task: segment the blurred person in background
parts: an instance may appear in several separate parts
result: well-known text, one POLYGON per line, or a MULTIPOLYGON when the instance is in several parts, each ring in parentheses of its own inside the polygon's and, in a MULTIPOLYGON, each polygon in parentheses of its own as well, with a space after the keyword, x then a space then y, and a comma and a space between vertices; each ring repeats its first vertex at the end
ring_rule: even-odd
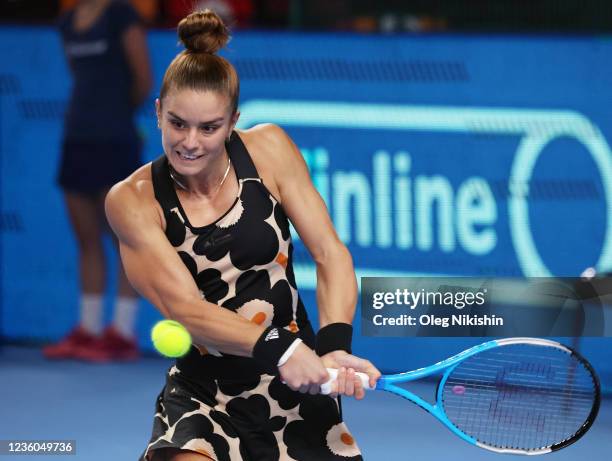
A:
MULTIPOLYGON (((129 0, 129 2, 137 12, 144 23, 148 25, 153 25, 158 20, 160 5, 160 0, 129 0)), ((75 8, 79 0, 61 0, 60 5, 60 9, 62 13, 66 12, 75 8)))
POLYGON ((145 32, 137 13, 127 1, 115 0, 80 0, 73 9, 66 12, 60 19, 60 31, 73 79, 73 85, 65 121, 61 161, 58 178, 78 247, 80 279, 80 317, 77 326, 59 343, 47 346, 42 350, 45 356, 52 359, 75 358, 98 362, 119 359, 135 359, 139 354, 133 331, 139 298, 130 285, 120 265, 112 326, 103 329, 103 301, 106 288, 106 265, 103 247, 103 235, 108 229, 103 210, 104 200, 109 187, 129 174, 140 165, 141 142, 134 122, 134 111, 146 100, 152 85, 152 81, 145 32))

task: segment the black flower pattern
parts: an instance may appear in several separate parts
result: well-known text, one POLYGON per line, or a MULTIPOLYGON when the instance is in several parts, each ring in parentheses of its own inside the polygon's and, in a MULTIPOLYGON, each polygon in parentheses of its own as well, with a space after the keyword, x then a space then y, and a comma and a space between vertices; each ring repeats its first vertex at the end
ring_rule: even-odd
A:
POLYGON ((244 392, 250 391, 256 388, 260 384, 261 380, 261 376, 256 376, 251 379, 243 381, 218 381, 219 388, 222 393, 228 396, 235 396, 239 395, 244 392))
POLYGON ((208 226, 207 230, 199 232, 193 244, 192 248, 195 254, 205 256, 212 261, 217 261, 224 257, 230 250, 233 237, 229 231, 221 228, 213 224, 214 225, 208 226))
POLYGON ((281 416, 275 416, 271 417, 271 412, 269 404, 266 398, 261 395, 256 394, 251 396, 247 399, 239 397, 232 399, 226 406, 227 414, 234 420, 236 425, 243 425, 246 421, 250 434, 249 451, 257 455, 252 457, 255 459, 275 460, 279 458, 279 451, 275 437, 273 433, 282 430, 285 425, 286 418, 281 416))
POLYGON ((244 181, 242 185, 242 191, 240 197, 240 203, 235 203, 234 207, 239 206, 243 208, 242 214, 236 223, 224 228, 218 224, 212 225, 208 228, 199 230, 192 247, 195 254, 205 256, 212 261, 221 260, 229 251, 231 263, 240 270, 246 270, 256 265, 264 265, 272 262, 278 253, 279 243, 273 228, 265 220, 273 213, 273 205, 269 197, 264 196, 258 188, 260 183, 252 181, 244 181))
POLYGON ((166 213, 166 229, 165 233, 169 241, 174 247, 178 247, 185 241, 186 235, 186 228, 184 224, 181 220, 179 216, 176 212, 172 211, 173 212, 166 213))
POLYGON ((283 210, 281 206, 277 202, 274 207, 274 217, 278 227, 280 229, 283 240, 287 240, 290 235, 290 229, 288 219, 283 210))
POLYGON ((297 287, 293 266, 294 255, 293 252, 293 245, 294 244, 290 243, 288 253, 289 251, 286 273, 287 280, 290 285, 295 289, 297 289, 297 287))
POLYGON ((172 438, 172 442, 181 447, 194 438, 194 434, 198 434, 198 438, 202 438, 211 444, 214 450, 217 461, 231 461, 229 450, 229 445, 226 439, 222 436, 214 432, 214 428, 209 418, 203 414, 197 413, 188 416, 179 421, 175 428, 174 434, 172 438))
POLYGON ((197 265, 195 261, 192 257, 192 256, 187 253, 183 251, 179 251, 178 254, 181 259, 191 274, 194 278, 195 279, 197 272, 197 265))
MULTIPOLYGON (((299 408, 299 413, 303 420, 292 421, 286 426, 284 434, 284 441, 288 449, 288 454, 299 461, 307 461, 315 459, 319 461, 329 461, 350 460, 354 461, 363 460, 360 455, 347 457, 334 454, 327 443, 327 436, 330 429, 341 422, 336 401, 326 396, 318 395, 304 399, 299 408)), ((352 439, 347 437, 348 441, 352 443, 352 439)))
POLYGON ((268 390, 270 397, 277 401, 279 407, 285 410, 289 410, 296 407, 304 396, 298 392, 291 390, 287 385, 283 383, 279 377, 275 377, 270 384, 268 390))
MULTIPOLYGON (((230 416, 220 411, 212 410, 209 414, 214 421, 221 426, 226 435, 232 438, 238 438, 239 434, 236 428, 234 427, 230 416)), ((248 451, 246 445, 239 439, 239 452, 242 459, 246 460, 250 459, 248 451)))
POLYGON ((286 280, 280 280, 272 287, 270 287, 270 278, 267 270, 249 270, 240 275, 236 283, 236 289, 237 295, 225 301, 222 305, 234 311, 235 311, 249 301, 256 299, 268 302, 273 305, 274 311, 273 324, 284 327, 288 325, 293 319, 293 312, 292 308, 293 296, 286 280))
POLYGON ((193 400, 185 393, 173 386, 170 386, 165 389, 163 402, 169 426, 172 426, 185 414, 199 409, 200 405, 198 402, 193 400))
POLYGON ((229 285, 222 279, 220 270, 210 268, 204 270, 197 274, 196 279, 196 284, 203 294, 207 301, 213 303, 217 303, 226 296, 229 290, 229 285))
POLYGON ((212 424, 205 415, 196 412, 201 409, 201 403, 192 396, 196 395, 205 401, 207 405, 214 405, 218 402, 214 399, 216 388, 214 381, 210 380, 205 383, 192 383, 185 386, 186 382, 184 383, 176 377, 168 377, 166 385, 157 400, 153 432, 157 434, 166 434, 170 427, 175 426, 171 441, 159 440, 149 445, 149 451, 162 448, 181 447, 194 438, 194 434, 210 443, 214 450, 218 461, 225 460, 230 460, 228 443, 223 436, 214 433, 214 429, 212 424), (190 413, 194 413, 186 417, 190 413))

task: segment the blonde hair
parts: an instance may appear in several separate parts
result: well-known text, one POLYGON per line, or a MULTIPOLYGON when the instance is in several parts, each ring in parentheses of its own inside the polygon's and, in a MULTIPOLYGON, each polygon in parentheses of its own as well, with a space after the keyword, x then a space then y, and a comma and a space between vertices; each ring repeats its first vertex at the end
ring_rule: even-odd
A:
POLYGON ((218 15, 209 9, 191 13, 178 24, 177 32, 180 40, 185 45, 185 50, 178 54, 170 64, 164 75, 160 92, 161 101, 170 89, 191 89, 201 91, 212 91, 222 93, 228 96, 233 113, 237 111, 239 95, 239 79, 235 69, 226 59, 215 54, 227 44, 230 39, 229 30, 218 15))

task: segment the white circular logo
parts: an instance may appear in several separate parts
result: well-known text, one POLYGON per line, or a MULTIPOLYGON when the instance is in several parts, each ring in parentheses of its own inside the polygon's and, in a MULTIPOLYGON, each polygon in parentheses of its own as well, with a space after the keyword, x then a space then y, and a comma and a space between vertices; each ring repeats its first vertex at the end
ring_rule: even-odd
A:
POLYGON ((607 214, 605 235, 602 251, 595 266, 597 270, 609 271, 612 266, 612 153, 608 144, 599 129, 585 117, 575 112, 567 112, 564 120, 550 120, 543 130, 541 125, 533 128, 527 128, 526 133, 519 146, 513 163, 509 181, 510 186, 509 203, 509 220, 512 240, 520 266, 524 274, 529 277, 549 277, 553 275, 543 261, 534 242, 529 219, 528 199, 529 193, 529 184, 537 159, 546 145, 557 137, 565 136, 574 138, 585 145, 595 162, 600 173, 605 194, 607 214))

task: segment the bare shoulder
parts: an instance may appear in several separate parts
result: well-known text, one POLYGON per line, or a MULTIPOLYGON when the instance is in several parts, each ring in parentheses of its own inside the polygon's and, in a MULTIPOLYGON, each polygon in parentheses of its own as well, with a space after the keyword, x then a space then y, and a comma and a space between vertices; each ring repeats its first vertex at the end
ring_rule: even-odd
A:
POLYGON ((250 139, 259 139, 271 142, 277 142, 287 135, 283 129, 279 126, 275 124, 271 123, 261 123, 263 124, 258 124, 250 128, 243 130, 237 130, 242 138, 248 137, 250 139))
POLYGON ((154 197, 153 187, 151 175, 151 164, 150 163, 141 167, 125 179, 115 184, 110 190, 106 198, 106 205, 112 207, 124 204, 140 204, 144 205, 154 197))
POLYGON ((239 130, 238 132, 250 153, 255 157, 264 157, 269 161, 276 163, 289 161, 297 149, 288 135, 282 128, 275 124, 268 123, 257 125, 247 130, 239 130))
POLYGON ((284 179, 288 179, 287 175, 303 168, 305 164, 302 155, 287 133, 280 126, 273 124, 259 124, 247 130, 239 130, 238 132, 252 158, 259 173, 267 184, 266 177, 273 178, 275 183, 284 179))
POLYGON ((306 171, 305 163, 300 152, 286 132, 279 126, 272 124, 259 124, 247 130, 237 130, 251 156, 257 170, 264 183, 269 190, 279 201, 283 202, 283 190, 285 185, 292 180, 294 174, 306 171))
POLYGON ((141 167, 128 177, 114 185, 107 195, 105 202, 106 215, 112 228, 121 240, 127 239, 134 227, 156 224, 162 226, 163 213, 154 195, 151 173, 151 163, 141 167))

